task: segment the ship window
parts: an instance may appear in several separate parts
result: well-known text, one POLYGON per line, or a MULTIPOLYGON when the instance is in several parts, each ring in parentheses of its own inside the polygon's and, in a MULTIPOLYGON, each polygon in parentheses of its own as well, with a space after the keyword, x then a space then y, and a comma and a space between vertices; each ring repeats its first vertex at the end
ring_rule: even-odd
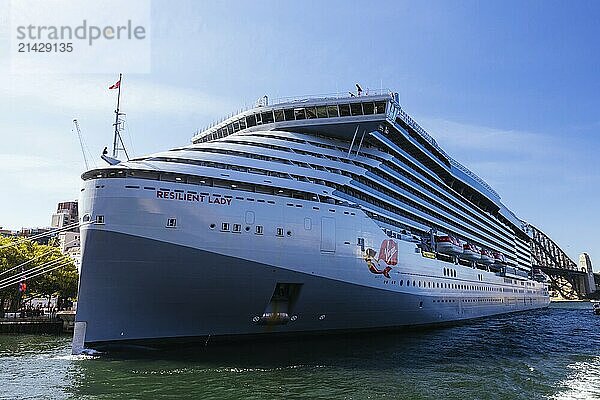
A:
POLYGON ((315 109, 317 109, 317 117, 320 118, 327 118, 327 110, 326 106, 319 106, 315 109))
POLYGON ((246 124, 249 128, 250 127, 256 126, 256 120, 254 116, 255 115, 251 115, 247 117, 246 118, 246 124))
POLYGON ((171 228, 176 228, 177 224, 177 222, 176 218, 168 218, 167 220, 166 227, 171 228))
POLYGON ((240 130, 239 123, 238 121, 234 121, 233 126, 234 132, 236 132, 240 130))
POLYGON ((263 233, 263 226, 259 225, 257 225, 255 229, 255 233, 258 235, 262 235, 263 233))
POLYGON ((403 280, 400 280, 399 285, 402 286, 403 286, 403 280))
POLYGON ((222 223, 221 231, 229 231, 230 227, 229 223, 222 223))
POLYGON ((294 116, 294 110, 292 109, 285 109, 284 112, 284 116, 286 121, 292 121, 295 119, 294 116))
POLYGON ((340 104, 339 107, 339 112, 340 116, 344 117, 345 116, 350 116, 350 106, 347 104, 340 104))
POLYGON ((359 115, 363 115, 362 106, 362 104, 360 103, 351 103, 350 106, 352 115, 355 116, 359 115))
POLYGON ((83 218, 83 222, 89 222, 90 220, 90 216, 89 214, 85 214, 83 218))
POLYGON ((328 117, 337 117, 339 116, 338 109, 336 105, 329 105, 331 106, 327 106, 327 109, 328 117))
POLYGON ((240 129, 246 129, 246 122, 245 118, 243 118, 239 120, 239 123, 240 129))
POLYGON ((276 122, 284 121, 284 111, 282 110, 275 110, 274 113, 274 117, 276 122))
POLYGON ((306 119, 305 109, 303 108, 296 108, 298 109, 294 109, 294 111, 295 119, 298 120, 306 119))
POLYGON ((317 114, 316 109, 315 107, 307 107, 306 110, 306 114, 308 119, 312 119, 317 118, 317 114))
POLYGON ((384 101, 382 102, 375 102, 375 113, 378 114, 384 114, 385 112, 386 106, 386 102, 384 101))
POLYGON ((279 236, 283 236, 284 232, 283 228, 279 227, 278 227, 276 231, 276 235, 279 236))
POLYGON ((415 286, 416 282, 417 281, 413 281, 412 284, 413 288, 415 286))
POLYGON ((239 224, 234 224, 233 227, 232 232, 236 233, 240 233, 241 231, 241 225, 239 224))
POLYGON ((102 215, 97 215, 96 218, 95 223, 98 224, 104 224, 104 216, 102 215))
POLYGON ((267 111, 269 112, 263 112, 262 115, 262 120, 263 124, 271 123, 274 122, 273 113, 272 111, 267 111))
POLYGON ((363 103, 363 110, 365 115, 369 115, 374 114, 374 104, 370 102, 366 102, 368 103, 363 103))

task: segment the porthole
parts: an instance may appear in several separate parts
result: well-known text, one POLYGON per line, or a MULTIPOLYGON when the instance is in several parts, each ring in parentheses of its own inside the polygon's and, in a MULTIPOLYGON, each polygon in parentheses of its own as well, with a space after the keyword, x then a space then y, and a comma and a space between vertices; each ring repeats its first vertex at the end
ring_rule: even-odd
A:
POLYGON ((89 214, 85 214, 83 218, 83 219, 84 224, 85 222, 89 222, 90 220, 91 219, 89 214))
POLYGON ((250 229, 250 226, 246 226, 245 229, 246 232, 250 231, 251 227, 250 229))
POLYGON ((287 236, 292 236, 292 232, 293 231, 289 230, 286 232, 287 236))
POLYGON ((215 229, 216 225, 213 223, 211 224, 210 224, 209 228, 211 229, 215 229))

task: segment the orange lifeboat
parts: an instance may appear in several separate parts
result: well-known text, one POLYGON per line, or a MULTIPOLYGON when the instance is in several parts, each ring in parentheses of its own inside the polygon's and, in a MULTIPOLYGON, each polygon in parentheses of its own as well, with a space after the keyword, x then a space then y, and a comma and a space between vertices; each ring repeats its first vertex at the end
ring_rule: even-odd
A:
POLYGON ((494 260, 494 264, 506 265, 506 259, 503 253, 495 252, 493 254, 494 260))
POLYGON ((481 253, 481 258, 480 262, 483 264, 487 265, 495 263, 494 262, 494 257, 492 251, 491 251, 487 249, 481 249, 480 255, 481 253))
POLYGON ((436 236, 435 240, 436 242, 436 251, 444 254, 455 255, 462 254, 463 250, 460 241, 456 238, 452 236, 448 235, 442 236, 436 236))
POLYGON ((478 261, 481 259, 481 255, 480 251, 478 247, 472 243, 465 243, 463 246, 463 251, 462 258, 473 261, 478 261))

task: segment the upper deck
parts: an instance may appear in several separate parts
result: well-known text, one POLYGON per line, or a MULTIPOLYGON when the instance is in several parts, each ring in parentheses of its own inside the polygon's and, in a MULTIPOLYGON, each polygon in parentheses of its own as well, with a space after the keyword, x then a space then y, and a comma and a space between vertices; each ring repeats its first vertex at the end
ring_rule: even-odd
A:
POLYGON ((400 104, 398 94, 386 89, 365 92, 357 95, 351 93, 285 98, 268 101, 267 97, 253 107, 220 121, 205 129, 196 133, 192 139, 193 144, 220 139, 238 132, 264 130, 291 130, 302 133, 310 133, 330 136, 353 142, 356 137, 366 133, 385 146, 394 146, 386 140, 392 134, 392 139, 411 144, 401 148, 407 150, 438 175, 442 179, 488 211, 498 214, 523 233, 523 222, 501 203, 499 194, 482 179, 446 153, 429 133, 410 117, 400 104))
POLYGON ((312 97, 282 98, 269 102, 266 97, 255 106, 218 122, 203 130, 196 133, 192 139, 192 143, 200 143, 225 137, 237 132, 263 130, 284 130, 292 128, 296 131, 306 133, 317 133, 350 140, 358 130, 368 132, 385 129, 383 123, 387 122, 392 125, 397 125, 406 131, 417 143, 434 156, 437 162, 448 169, 456 168, 460 178, 474 181, 476 188, 498 200, 500 196, 484 181, 457 161, 450 157, 424 129, 407 114, 399 104, 398 94, 387 90, 375 90, 362 95, 336 94, 312 97))

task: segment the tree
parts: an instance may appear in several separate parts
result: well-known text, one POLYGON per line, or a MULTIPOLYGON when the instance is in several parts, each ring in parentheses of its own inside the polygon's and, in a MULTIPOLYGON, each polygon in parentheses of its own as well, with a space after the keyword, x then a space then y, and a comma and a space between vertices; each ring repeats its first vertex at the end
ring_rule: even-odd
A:
MULTIPOLYGON (((63 255, 57 247, 41 245, 26 239, 18 244, 14 243, 20 239, 5 238, 0 236, 0 247, 11 244, 12 246, 0 248, 0 287, 4 286, 3 282, 7 284, 9 278, 26 277, 27 286, 26 295, 30 298, 43 296, 48 298, 56 294, 59 298, 59 304, 69 299, 75 299, 77 295, 78 275, 77 269, 72 259, 63 255), (18 265, 25 263, 27 261, 31 261, 21 268, 12 269, 18 265), (41 271, 46 271, 37 276, 33 276, 41 271), (48 269, 59 267, 50 271, 48 269), (47 263, 56 262, 51 265, 47 263)), ((5 304, 7 299, 11 309, 16 311, 20 306, 22 298, 17 282, 5 288, 0 290, 0 310, 4 310, 5 304)))

